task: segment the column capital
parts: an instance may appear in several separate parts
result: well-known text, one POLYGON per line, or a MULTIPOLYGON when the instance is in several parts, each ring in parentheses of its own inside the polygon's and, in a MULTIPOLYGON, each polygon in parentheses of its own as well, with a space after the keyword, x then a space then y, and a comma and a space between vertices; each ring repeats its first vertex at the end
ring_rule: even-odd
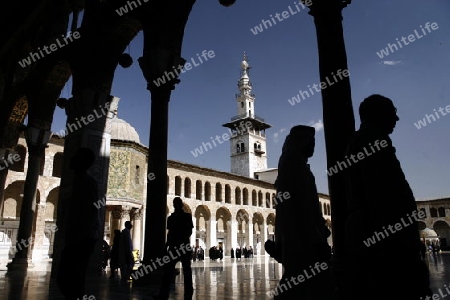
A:
POLYGON ((142 214, 142 209, 132 209, 130 212, 130 216, 132 220, 138 220, 142 218, 143 212, 142 214))
POLYGON ((329 22, 329 18, 336 17, 341 20, 342 18, 341 12, 343 8, 344 8, 351 3, 351 0, 301 0, 302 4, 306 6, 310 9, 309 14, 317 18, 323 19, 328 18, 329 22))
POLYGON ((112 213, 113 219, 121 219, 124 217, 128 215, 130 215, 131 207, 127 206, 114 206, 111 211, 112 213))

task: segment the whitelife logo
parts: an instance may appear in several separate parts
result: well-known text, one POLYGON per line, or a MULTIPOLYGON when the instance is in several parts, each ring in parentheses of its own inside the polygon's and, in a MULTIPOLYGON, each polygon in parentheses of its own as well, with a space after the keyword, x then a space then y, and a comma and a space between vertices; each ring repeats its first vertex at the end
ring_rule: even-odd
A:
POLYGON ((67 45, 75 40, 80 38, 80 32, 76 31, 72 33, 74 34, 69 34, 66 38, 63 34, 62 37, 62 41, 61 43, 60 38, 56 39, 56 43, 52 43, 51 45, 47 46, 48 45, 43 46, 43 50, 39 47, 38 46, 37 52, 30 52, 28 57, 25 58, 18 62, 21 67, 24 68, 27 66, 31 65, 31 63, 43 58, 46 54, 50 54, 55 51, 67 45))
MULTIPOLYGON (((416 30, 414 30, 414 34, 409 34, 407 38, 406 37, 402 36, 403 37, 399 40, 397 37, 396 40, 398 45, 401 49, 403 47, 401 41, 405 47, 407 45, 417 40, 422 38, 427 35, 427 33, 424 28, 420 25, 423 35, 419 35, 421 34, 416 30), (405 40, 408 39, 409 43, 405 40)), ((382 49, 378 52, 375 53, 381 58, 387 57, 390 54, 394 52, 399 50, 399 49, 395 43, 392 44, 388 43, 386 48, 382 49)), ((428 22, 425 25, 426 30, 427 28, 428 33, 431 33, 430 27, 432 30, 436 30, 439 28, 437 23, 435 22, 432 23, 428 22)))

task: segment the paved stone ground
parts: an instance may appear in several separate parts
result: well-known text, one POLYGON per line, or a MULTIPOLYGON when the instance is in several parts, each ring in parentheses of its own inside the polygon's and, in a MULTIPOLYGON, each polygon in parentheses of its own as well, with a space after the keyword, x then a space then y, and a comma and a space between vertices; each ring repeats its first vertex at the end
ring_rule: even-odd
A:
MULTIPOLYGON (((214 262, 207 259, 202 262, 193 262, 194 300, 220 300, 224 299, 249 300, 268 300, 267 292, 275 288, 282 273, 282 267, 271 259, 263 257, 256 257, 252 259, 242 259, 238 261, 226 258, 221 262, 214 262)), ((50 264, 41 266, 41 270, 28 272, 25 278, 14 273, 6 274, 6 270, 0 270, 0 300, 63 300, 64 298, 50 279, 50 264)), ((95 295, 96 299, 132 300, 139 299, 146 299, 151 300, 153 295, 157 293, 157 286, 133 286, 133 282, 127 283, 121 282, 119 278, 110 280, 108 273, 101 276, 87 279, 87 295, 95 295)), ((439 295, 439 288, 443 294, 448 294, 444 288, 450 286, 450 253, 441 253, 436 255, 428 254, 428 261, 433 291, 439 295)), ((170 300, 183 300, 183 275, 178 275, 176 279, 173 291, 170 300)), ((439 299, 444 299, 441 295, 439 299)))

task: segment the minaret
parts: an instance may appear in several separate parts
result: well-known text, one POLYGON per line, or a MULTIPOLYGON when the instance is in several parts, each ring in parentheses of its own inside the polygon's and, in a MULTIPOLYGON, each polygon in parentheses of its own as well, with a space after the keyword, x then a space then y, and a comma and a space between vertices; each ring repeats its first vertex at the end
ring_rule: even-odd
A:
POLYGON ((244 51, 244 57, 241 63, 241 76, 238 83, 239 94, 236 94, 237 108, 237 116, 231 118, 231 122, 221 125, 231 129, 233 133, 230 139, 231 161, 231 173, 248 177, 255 178, 254 172, 267 169, 267 163, 266 140, 265 129, 270 128, 271 126, 255 114, 255 96, 252 92, 252 85, 248 75, 250 67, 246 55, 244 51))

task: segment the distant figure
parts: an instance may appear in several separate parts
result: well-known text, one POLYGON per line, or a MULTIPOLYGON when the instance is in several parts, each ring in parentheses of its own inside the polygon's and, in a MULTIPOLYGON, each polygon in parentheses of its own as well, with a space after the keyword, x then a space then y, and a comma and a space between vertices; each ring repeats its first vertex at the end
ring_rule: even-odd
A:
POLYGON ((130 275, 133 269, 134 263, 133 248, 131 236, 132 223, 129 221, 125 221, 125 227, 122 231, 120 235, 119 259, 121 278, 122 281, 127 281, 131 279, 130 275))
POLYGON ((252 246, 250 246, 248 252, 248 256, 249 258, 253 258, 254 256, 254 248, 253 250, 252 246))
POLYGON ((223 250, 221 246, 218 246, 218 250, 217 248, 218 253, 218 257, 221 261, 223 258, 223 250))
POLYGON ((162 299, 167 300, 170 293, 170 287, 177 262, 181 261, 184 280, 184 300, 188 300, 192 299, 193 293, 193 288, 191 264, 191 255, 192 248, 190 245, 190 237, 192 234, 193 225, 191 213, 184 212, 183 207, 183 200, 179 197, 175 197, 173 201, 174 211, 167 219, 167 228, 168 232, 167 237, 167 248, 169 255, 176 257, 164 265, 164 271, 162 283, 159 296, 157 299, 162 299))
POLYGON ((243 249, 242 250, 242 251, 244 258, 248 258, 248 250, 245 245, 243 249))
POLYGON ((417 221, 418 211, 413 193, 406 179, 396 155, 396 151, 389 136, 393 131, 398 120, 397 109, 389 98, 376 94, 368 97, 360 104, 359 109, 361 124, 349 143, 346 158, 358 157, 357 161, 344 170, 347 182, 349 215, 346 227, 346 238, 351 266, 352 266, 354 299, 361 299, 361 294, 366 299, 421 299, 432 295, 429 285, 429 274, 421 255, 422 248, 417 221), (408 289, 403 289, 398 286, 399 280, 407 283, 408 289), (378 286, 368 294, 367 286, 378 286), (399 229, 396 224, 402 225, 399 229))
POLYGON ((291 299, 332 300, 337 298, 329 264, 331 256, 331 248, 328 244, 327 239, 331 233, 327 228, 325 220, 322 215, 314 176, 311 171, 307 159, 313 155, 315 144, 315 128, 308 126, 299 125, 292 128, 283 145, 278 167, 278 174, 275 184, 278 196, 275 200, 276 207, 275 252, 270 255, 282 261, 284 272, 277 287, 278 295, 275 299, 291 299), (296 281, 299 284, 292 284, 292 280, 298 280, 300 275, 304 276, 303 282, 296 281))
POLYGON ((97 181, 86 172, 94 163, 96 158, 94 152, 88 148, 80 147, 70 161, 70 167, 74 172, 72 191, 72 196, 68 204, 70 207, 64 248, 61 254, 61 260, 58 269, 57 281, 58 285, 66 299, 74 299, 81 298, 86 294, 85 289, 85 280, 87 267, 90 257, 94 250, 95 245, 99 239, 100 219, 100 212, 95 205, 99 199, 97 181))
POLYGON ((199 261, 203 261, 204 259, 204 249, 200 246, 198 250, 198 257, 199 261))
POLYGON ((120 238, 120 234, 121 234, 120 230, 116 229, 115 231, 114 229, 114 236, 113 243, 111 248, 110 263, 110 269, 111 273, 110 278, 115 278, 116 273, 119 268, 119 258, 120 238))
POLYGON ((234 260, 235 256, 235 252, 233 248, 231 248, 231 258, 233 258, 234 260))
POLYGON ((109 245, 106 240, 103 240, 102 243, 102 263, 101 267, 102 269, 102 273, 106 271, 106 268, 108 264, 108 262, 110 258, 110 253, 111 249, 109 245))
POLYGON ((236 259, 239 259, 240 261, 241 257, 241 249, 242 248, 238 247, 236 249, 236 259))

